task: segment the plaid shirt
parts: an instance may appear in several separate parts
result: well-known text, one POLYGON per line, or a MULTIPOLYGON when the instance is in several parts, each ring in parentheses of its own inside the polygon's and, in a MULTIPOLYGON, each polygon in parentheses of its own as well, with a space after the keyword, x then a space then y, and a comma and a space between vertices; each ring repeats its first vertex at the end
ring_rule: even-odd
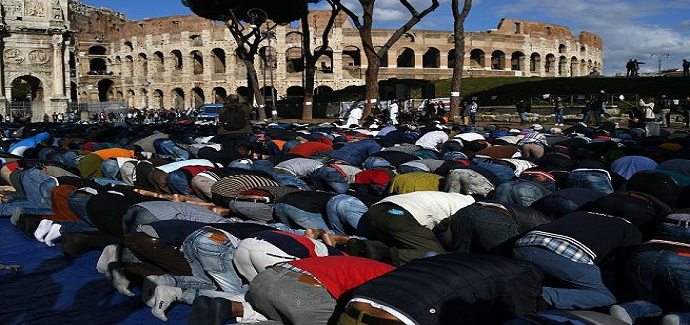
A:
POLYGON ((555 238, 551 237, 546 234, 539 233, 534 231, 525 235, 516 242, 515 246, 541 246, 575 262, 579 263, 594 264, 592 256, 587 253, 587 252, 576 245, 563 239, 555 238))
POLYGON ((526 135, 520 140, 519 140, 517 144, 518 146, 529 143, 535 143, 539 144, 543 146, 548 146, 545 135, 537 131, 532 131, 526 135))

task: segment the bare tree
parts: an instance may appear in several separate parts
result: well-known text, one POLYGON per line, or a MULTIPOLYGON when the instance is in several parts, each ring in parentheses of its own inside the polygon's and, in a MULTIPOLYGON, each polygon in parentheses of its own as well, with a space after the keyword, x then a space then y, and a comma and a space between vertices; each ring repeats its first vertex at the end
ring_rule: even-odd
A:
POLYGON ((453 73, 451 81, 450 118, 452 118, 459 115, 460 94, 462 83, 462 79, 464 67, 465 48, 464 27, 464 23, 472 7, 472 0, 465 0, 461 12, 459 8, 459 0, 452 0, 452 10, 454 21, 454 43, 455 55, 453 67, 453 73))
POLYGON ((309 12, 305 13, 301 18, 302 38, 302 58, 304 66, 304 103, 302 115, 302 119, 312 119, 313 115, 313 97, 315 85, 316 63, 319 58, 325 53, 329 45, 329 35, 334 25, 336 19, 341 12, 341 8, 335 4, 333 0, 326 0, 331 6, 331 14, 328 21, 321 34, 321 46, 316 49, 312 53, 310 40, 311 36, 309 18, 309 12))
POLYGON ((395 44, 400 38, 426 16, 433 11, 439 6, 438 0, 432 0, 429 6, 425 8, 420 12, 407 0, 399 0, 400 4, 412 15, 406 23, 399 27, 381 47, 378 51, 374 47, 372 35, 372 28, 375 0, 357 0, 361 6, 362 10, 362 19, 351 9, 343 5, 341 0, 332 0, 335 4, 345 12, 352 21, 354 26, 358 31, 367 60, 368 65, 365 73, 366 87, 366 103, 364 116, 370 115, 374 101, 378 100, 379 94, 378 77, 381 61, 384 55, 386 55, 391 46, 395 44))

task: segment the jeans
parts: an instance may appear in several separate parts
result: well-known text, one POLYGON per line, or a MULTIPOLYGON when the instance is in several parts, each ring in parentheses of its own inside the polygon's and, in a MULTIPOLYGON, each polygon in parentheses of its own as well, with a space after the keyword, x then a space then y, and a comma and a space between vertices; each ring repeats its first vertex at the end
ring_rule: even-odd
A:
POLYGON ((363 164, 365 170, 366 169, 373 169, 377 167, 388 167, 392 164, 383 158, 379 157, 372 156, 365 159, 365 160, 363 164))
POLYGON ((470 112, 469 115, 470 120, 472 125, 475 125, 476 123, 476 112, 470 112))
POLYGON ((574 187, 595 190, 608 194, 614 192, 608 173, 602 170, 581 170, 575 169, 569 175, 567 181, 567 187, 574 187))
POLYGON ((564 110, 556 110, 555 113, 555 123, 558 124, 563 124, 564 122, 564 110))
POLYGON ((105 159, 101 165, 101 169, 103 177, 107 179, 117 180, 119 173, 119 166, 117 160, 113 159, 105 159))
POLYGON ((344 193, 349 189, 349 185, 347 181, 343 175, 337 170, 331 167, 326 166, 317 169, 310 175, 316 190, 331 191, 341 194, 344 193))
POLYGON ((143 207, 136 205, 131 205, 127 210, 123 216, 122 220, 124 229, 124 233, 128 233, 136 229, 137 225, 149 224, 159 220, 159 218, 147 209, 143 207))
POLYGON ((683 214, 678 215, 674 215, 673 218, 674 219, 666 218, 657 226, 657 233, 660 235, 682 238, 690 238, 690 218, 688 218, 683 214))
POLYGON ((273 267, 267 269, 254 278, 250 285, 248 293, 248 300, 252 301, 256 309, 261 311, 268 319, 279 321, 283 320, 287 323, 299 325, 328 324, 336 307, 336 301, 325 287, 308 284, 298 281, 300 274, 283 268, 273 267))
POLYGON ((190 153, 186 150, 179 147, 172 141, 163 139, 158 139, 154 141, 154 145, 158 154, 182 158, 186 160, 190 158, 190 153))
POLYGON ((595 123, 597 126, 601 124, 601 113, 597 111, 588 110, 585 114, 583 119, 583 123, 587 124, 592 114, 594 115, 595 123))
POLYGON ((21 183, 27 199, 30 202, 36 205, 36 207, 46 209, 52 211, 51 191, 57 184, 55 179, 49 176, 38 169, 32 168, 21 174, 21 183))
MULTIPOLYGON (((668 310, 687 310, 690 305, 690 257, 680 255, 676 252, 661 249, 657 250, 639 251, 633 254, 626 264, 626 272, 629 278, 633 282, 637 295, 641 300, 621 304, 634 321, 636 318, 658 316, 662 313, 662 309, 659 305, 668 310)), ((681 323, 690 322, 690 313, 676 313, 681 319, 681 323)))
POLYGON ((320 213, 308 212, 285 203, 276 203, 274 209, 274 214, 284 225, 291 225, 295 224, 304 229, 320 229, 327 230, 331 229, 326 224, 323 217, 320 213))
MULTIPOLYGON (((239 242, 238 238, 225 232, 208 227, 204 227, 196 231, 187 237, 183 244, 183 253, 192 271, 192 276, 176 276, 175 280, 177 285, 189 289, 216 290, 216 283, 221 291, 232 294, 241 294, 246 292, 247 288, 233 266, 233 259, 235 250, 239 242)), ((194 290, 186 290, 181 300, 187 302, 192 299, 201 292, 194 290)))
POLYGON ((494 200, 507 203, 512 203, 527 207, 531 205, 534 202, 549 194, 544 188, 532 182, 519 179, 507 182, 502 184, 497 187, 494 193, 494 200))
POLYGON ((166 182, 167 186, 172 194, 179 194, 187 196, 191 196, 190 189, 190 183, 186 175, 185 171, 181 170, 176 170, 166 174, 166 182))
POLYGON ((560 282, 568 284, 570 288, 557 288, 544 286, 542 292, 543 299, 558 309, 586 309, 607 306, 616 303, 616 299, 603 282, 600 270, 596 265, 574 262, 548 249, 535 246, 519 246, 514 249, 513 254, 515 259, 527 261, 536 265, 548 276, 560 282))
POLYGON ((526 114, 526 112, 518 112, 518 113, 520 120, 520 124, 522 125, 526 124, 527 119, 526 114))
POLYGON ((450 217, 450 222, 448 233, 451 239, 449 244, 452 251, 468 253, 471 251, 476 252, 485 252, 490 250, 509 239, 518 235, 518 225, 511 217, 494 210, 477 205, 471 205, 460 210, 450 217))
POLYGON ((88 223, 93 225, 88 215, 87 210, 87 204, 92 195, 78 191, 75 191, 69 195, 67 199, 68 205, 70 209, 78 218, 88 223))
POLYGON ((336 234, 345 235, 355 235, 369 232, 359 227, 365 227, 363 222, 360 225, 360 220, 364 214, 368 211, 368 207, 357 198, 346 194, 340 194, 330 199, 326 205, 327 217, 329 223, 336 234))

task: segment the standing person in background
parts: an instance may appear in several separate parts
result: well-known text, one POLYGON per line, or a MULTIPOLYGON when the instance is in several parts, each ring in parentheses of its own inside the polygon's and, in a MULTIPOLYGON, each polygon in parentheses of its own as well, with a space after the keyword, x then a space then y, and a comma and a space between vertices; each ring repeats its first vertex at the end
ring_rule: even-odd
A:
POLYGON ((519 99, 521 100, 516 104, 516 111, 518 112, 520 119, 520 125, 525 125, 526 123, 526 113, 530 111, 531 109, 531 104, 527 102, 523 99, 519 99))
POLYGON ((359 102, 355 102, 350 110, 346 124, 348 127, 354 124, 355 125, 359 126, 360 124, 360 120, 362 117, 363 111, 359 102))
POLYGON ((670 114, 671 110, 672 102, 666 95, 662 95, 658 103, 658 117, 662 127, 670 127, 670 114))
POLYGON ((393 125, 397 125, 398 124, 397 120, 399 109, 399 107, 396 99, 389 105, 389 113, 391 122, 393 125))
POLYGON ((683 69, 683 77, 690 77, 690 62, 689 62, 685 59, 683 59, 682 67, 683 69))
POLYGON ((244 102, 240 102, 238 94, 232 94, 226 97, 226 102, 219 112, 219 125, 217 134, 211 141, 221 144, 224 149, 236 147, 245 144, 249 141, 249 135, 253 132, 252 125, 249 118, 253 109, 244 102))
POLYGON ((564 124, 564 115, 565 105, 563 102, 562 97, 558 96, 560 97, 556 97, 554 104, 555 122, 555 126, 563 126, 564 124))
POLYGON ((475 101, 473 99, 467 107, 469 117, 472 125, 476 125, 476 114, 478 109, 478 105, 475 101))
POLYGON ((690 96, 687 96, 684 101, 680 104, 681 110, 685 125, 686 128, 690 127, 690 96))

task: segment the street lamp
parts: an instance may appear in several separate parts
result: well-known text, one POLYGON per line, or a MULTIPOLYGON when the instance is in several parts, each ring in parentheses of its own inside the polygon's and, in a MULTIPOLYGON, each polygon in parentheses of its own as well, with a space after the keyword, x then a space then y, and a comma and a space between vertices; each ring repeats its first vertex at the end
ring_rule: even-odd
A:
POLYGON ((651 54, 650 57, 651 58, 657 57, 658 61, 658 74, 661 74, 662 70, 662 61, 665 57, 666 59, 670 58, 670 54, 651 54))

